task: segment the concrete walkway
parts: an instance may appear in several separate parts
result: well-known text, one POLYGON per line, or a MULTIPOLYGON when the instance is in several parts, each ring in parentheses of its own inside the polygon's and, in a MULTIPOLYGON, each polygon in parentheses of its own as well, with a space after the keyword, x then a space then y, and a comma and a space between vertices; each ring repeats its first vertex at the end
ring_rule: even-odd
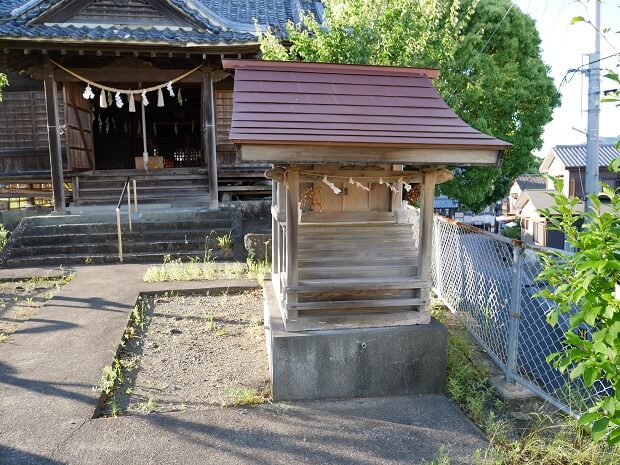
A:
MULTIPOLYGON (((434 396, 277 404, 254 408, 231 408, 167 414, 136 415, 105 419, 92 419, 99 399, 97 385, 102 368, 110 363, 127 324, 128 318, 140 293, 166 292, 170 290, 257 286, 251 281, 223 281, 148 284, 141 281, 147 265, 76 266, 76 278, 41 308, 36 316, 23 324, 0 348, 0 464, 206 464, 251 464, 328 463, 333 464, 418 463, 435 458, 440 446, 444 445, 454 463, 463 463, 477 449, 486 447, 485 439, 478 429, 444 396, 434 396)), ((49 269, 0 270, 0 280, 37 275, 49 276, 49 269)))

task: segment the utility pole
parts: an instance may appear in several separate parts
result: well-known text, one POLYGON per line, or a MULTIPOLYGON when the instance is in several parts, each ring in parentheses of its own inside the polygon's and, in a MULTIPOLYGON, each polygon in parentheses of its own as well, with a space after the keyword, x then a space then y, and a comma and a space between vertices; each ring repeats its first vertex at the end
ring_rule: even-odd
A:
POLYGON ((595 48, 594 53, 589 54, 588 81, 588 109, 587 132, 587 153, 585 187, 586 194, 585 203, 586 212, 594 207, 588 197, 591 194, 598 194, 600 189, 599 184, 599 130, 600 108, 600 38, 601 31, 600 18, 601 2, 598 0, 594 0, 594 8, 595 48))

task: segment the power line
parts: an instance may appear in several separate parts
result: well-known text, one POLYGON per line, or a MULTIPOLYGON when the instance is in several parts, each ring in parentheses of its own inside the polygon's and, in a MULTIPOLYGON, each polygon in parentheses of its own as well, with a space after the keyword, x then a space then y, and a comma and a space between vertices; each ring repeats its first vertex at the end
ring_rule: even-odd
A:
POLYGON ((582 72, 584 67, 600 62, 613 57, 620 56, 620 52, 617 52, 602 58, 585 63, 576 68, 570 69, 566 72, 562 79, 558 88, 558 95, 564 85, 569 83, 577 72, 582 72), (567 76, 572 73, 570 77, 567 76))

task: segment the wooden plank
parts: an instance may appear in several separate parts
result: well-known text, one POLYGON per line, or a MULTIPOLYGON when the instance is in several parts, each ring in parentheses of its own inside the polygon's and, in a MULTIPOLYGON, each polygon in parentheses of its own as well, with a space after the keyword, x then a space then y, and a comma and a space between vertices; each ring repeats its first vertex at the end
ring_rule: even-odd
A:
POLYGON ((348 223, 367 222, 367 223, 374 222, 394 223, 394 217, 393 213, 388 211, 376 212, 343 212, 304 212, 302 216, 302 223, 304 226, 317 223, 321 224, 332 223, 341 227, 348 223))
POLYGON ((338 329, 352 329, 374 327, 407 326, 418 324, 428 324, 431 320, 430 316, 427 312, 415 311, 402 311, 398 312, 394 312, 363 314, 354 315, 350 314, 329 316, 327 315, 302 317, 286 323, 285 327, 287 331, 295 332, 298 331, 304 331, 338 329))
POLYGON ((426 305, 430 303, 430 299, 408 298, 403 299, 378 299, 360 300, 330 301, 306 302, 286 305, 288 310, 290 308, 298 311, 328 309, 340 309, 363 308, 384 308, 409 306, 426 305))
POLYGON ((338 291, 342 290, 349 291, 355 291, 357 290, 364 291, 394 289, 419 289, 430 288, 433 284, 429 281, 423 281, 413 278, 386 278, 379 277, 372 279, 360 279, 356 278, 352 279, 343 278, 339 279, 324 279, 300 280, 297 286, 287 285, 287 291, 301 293, 309 293, 326 291, 338 291))
POLYGON ((54 207, 54 211, 60 212, 65 210, 65 197, 63 173, 63 167, 59 116, 57 83, 54 78, 53 68, 50 63, 46 63, 43 67, 44 86, 46 101, 46 108, 51 170, 52 184, 54 207))
POLYGON ((302 162, 319 163, 361 163, 372 162, 412 164, 424 166, 429 165, 473 165, 497 165, 499 158, 499 150, 494 148, 460 149, 458 145, 445 144, 441 147, 426 147, 422 144, 415 148, 377 146, 373 147, 352 147, 348 144, 326 146, 322 145, 278 144, 259 144, 243 143, 240 148, 242 161, 247 162, 253 161, 298 163, 302 162))
MULTIPOLYGON (((294 289, 298 283, 298 252, 299 242, 298 238, 299 228, 299 174, 295 171, 290 171, 287 178, 285 207, 286 213, 286 252, 285 250, 286 262, 285 266, 287 287, 286 296, 286 305, 297 303, 298 299, 297 293, 289 288, 294 289)), ((297 318, 296 312, 292 311, 286 314, 287 318, 293 319, 297 318)))

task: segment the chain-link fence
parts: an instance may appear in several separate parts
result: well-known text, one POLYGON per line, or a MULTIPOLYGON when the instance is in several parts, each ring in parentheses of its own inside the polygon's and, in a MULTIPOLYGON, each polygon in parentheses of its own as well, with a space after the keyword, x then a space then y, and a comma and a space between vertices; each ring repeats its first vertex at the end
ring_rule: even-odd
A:
MULTIPOLYGON (((611 394, 611 388, 600 381, 587 390, 581 380, 570 381, 567 373, 562 374, 545 360, 549 354, 562 350, 563 332, 568 328, 568 317, 562 318, 553 329, 546 321, 546 315, 555 306, 553 302, 533 296, 546 284, 536 280, 542 266, 538 253, 548 253, 547 249, 524 245, 519 242, 441 217, 436 216, 434 224, 433 249, 433 278, 436 293, 443 302, 463 323, 503 371, 507 382, 521 384, 565 412, 576 415, 588 408, 599 396, 611 394)), ((581 337, 589 337, 585 329, 581 337)))

